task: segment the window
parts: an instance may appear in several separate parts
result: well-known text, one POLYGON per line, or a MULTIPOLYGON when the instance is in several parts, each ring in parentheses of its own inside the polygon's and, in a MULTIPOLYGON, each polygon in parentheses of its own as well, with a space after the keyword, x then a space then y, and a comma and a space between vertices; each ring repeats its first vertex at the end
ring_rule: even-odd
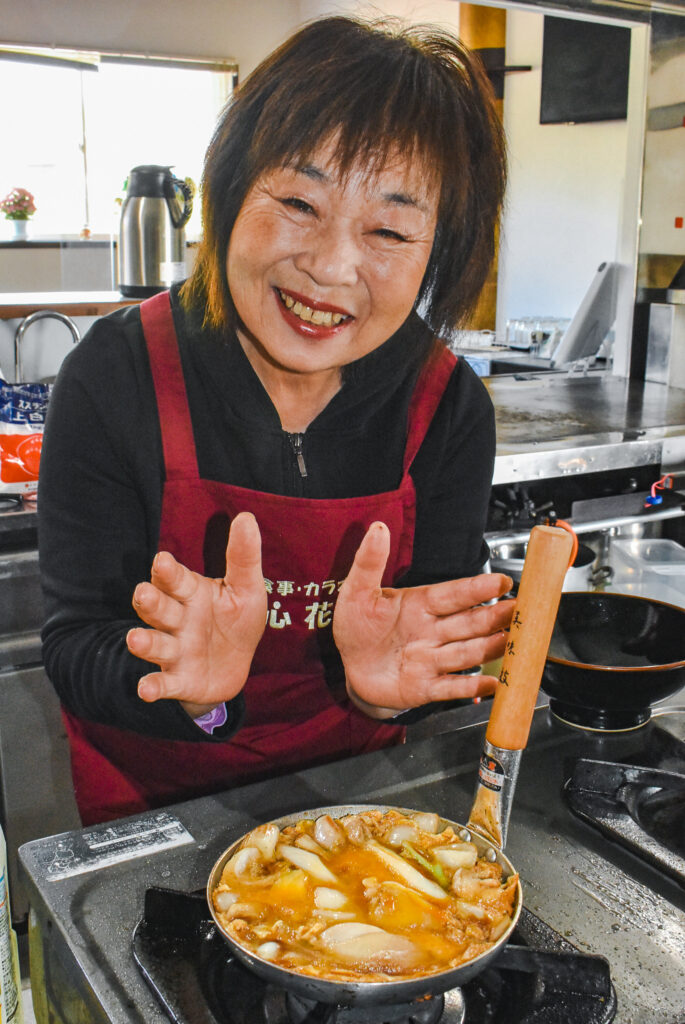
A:
MULTIPOLYGON (((55 57, 55 51, 32 51, 31 56, 0 50, 0 76, 1 95, 15 98, 0 105, 0 137, 5 140, 0 157, 0 197, 17 185, 34 193, 37 210, 32 222, 33 238, 80 234, 85 226, 94 235, 107 236, 118 233, 119 204, 130 168, 147 163, 173 166, 174 175, 199 183, 204 155, 220 111, 232 92, 237 67, 231 62, 220 64, 186 60, 152 60, 114 55, 83 54, 55 57)), ((185 231, 190 239, 201 233, 199 200, 185 231)))

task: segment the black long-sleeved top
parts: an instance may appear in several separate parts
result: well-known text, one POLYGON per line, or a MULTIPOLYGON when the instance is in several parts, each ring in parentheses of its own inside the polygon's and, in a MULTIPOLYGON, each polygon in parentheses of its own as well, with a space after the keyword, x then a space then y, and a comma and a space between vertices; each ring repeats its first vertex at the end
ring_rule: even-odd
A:
MULTIPOLYGON (((136 696, 137 681, 151 666, 128 653, 124 636, 138 621, 130 603, 135 584, 148 578, 159 535, 164 470, 156 400, 137 306, 121 309, 98 321, 63 363, 51 397, 41 459, 38 508, 40 561, 46 612, 42 651, 46 671, 64 705, 77 716, 160 737, 211 742, 228 738, 239 724, 242 699, 229 703, 229 722, 212 740, 171 700, 146 705, 136 696)), ((201 329, 198 317, 181 309, 175 287, 172 301, 201 477, 280 495, 332 498, 380 493, 397 487, 401 478, 408 407, 416 377, 432 341, 428 329, 414 314, 383 346, 345 369, 342 388, 302 435, 307 477, 298 471, 291 435, 282 430, 276 410, 234 335, 229 340, 201 329)), ((417 494, 417 516, 412 567, 400 584, 404 586, 472 575, 481 570, 488 553, 483 537, 494 457, 494 412, 483 384, 465 362, 459 361, 411 471, 417 494)))

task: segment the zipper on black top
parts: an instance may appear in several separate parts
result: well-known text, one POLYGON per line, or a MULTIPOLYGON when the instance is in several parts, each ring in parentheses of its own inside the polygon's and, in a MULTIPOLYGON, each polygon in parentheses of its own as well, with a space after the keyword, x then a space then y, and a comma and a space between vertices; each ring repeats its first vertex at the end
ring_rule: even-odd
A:
POLYGON ((304 434, 300 433, 288 433, 288 437, 292 448, 295 455, 300 476, 303 478, 307 478, 307 471, 302 449, 303 445, 304 434))

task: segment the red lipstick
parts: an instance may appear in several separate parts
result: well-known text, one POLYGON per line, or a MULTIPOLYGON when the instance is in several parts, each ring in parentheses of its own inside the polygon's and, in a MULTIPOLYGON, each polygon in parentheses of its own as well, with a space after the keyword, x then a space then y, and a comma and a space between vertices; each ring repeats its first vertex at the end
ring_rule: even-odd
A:
POLYGON ((274 290, 278 307, 286 323, 295 331, 303 337, 315 339, 325 339, 334 336, 347 326, 354 318, 342 308, 318 302, 300 294, 276 288, 274 290), (346 318, 335 324, 318 324, 310 322, 304 320, 285 305, 281 293, 286 294, 295 301, 312 309, 335 314, 339 314, 346 318))

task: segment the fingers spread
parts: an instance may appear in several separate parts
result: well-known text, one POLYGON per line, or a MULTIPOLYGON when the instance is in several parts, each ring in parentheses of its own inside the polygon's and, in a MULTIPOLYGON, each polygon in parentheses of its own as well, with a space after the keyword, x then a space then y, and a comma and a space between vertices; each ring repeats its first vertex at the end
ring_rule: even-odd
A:
POLYGON ((141 619, 150 626, 168 631, 175 631, 181 624, 184 613, 183 606, 175 599, 169 596, 150 583, 140 583, 135 589, 132 602, 135 610, 141 619))
MULTIPOLYGON (((184 686, 181 678, 168 672, 165 671, 143 675, 139 680, 137 690, 138 696, 147 703, 152 703, 158 700, 167 699, 183 700, 184 686)), ((194 705, 199 708, 202 705, 194 705)))
POLYGON ((178 657, 179 649, 179 643, 175 638, 165 633, 153 629, 136 628, 129 630, 126 639, 127 647, 132 654, 141 659, 158 665, 163 668, 172 662, 178 657))
POLYGON ((429 612, 436 615, 449 615, 501 597, 510 591, 513 584, 509 577, 496 573, 492 573, 425 586, 426 596, 426 607, 429 612))
POLYGON ((390 548, 390 535, 387 526, 381 522, 374 522, 368 529, 355 555, 354 561, 345 581, 341 592, 348 598, 360 592, 370 592, 380 589, 383 575, 389 554, 390 548))
POLYGON ((142 677, 139 681, 137 691, 139 696, 143 701, 151 703, 165 696, 161 673, 152 673, 142 677))
POLYGON ((443 645, 434 652, 434 663, 437 675, 452 672, 459 672, 495 660, 503 655, 508 634, 502 631, 489 636, 443 645))
POLYGON ((180 563, 168 552, 163 551, 156 555, 152 565, 151 582, 157 589, 182 602, 187 602, 192 598, 198 588, 198 581, 194 573, 180 563))
POLYGON ((497 632, 508 628, 515 603, 515 600, 502 600, 495 604, 479 606, 438 618, 435 622, 436 635, 441 643, 448 643, 480 637, 485 637, 497 632))
POLYGON ((429 700, 436 701, 486 697, 493 694, 497 685, 497 678, 486 675, 459 675, 449 674, 437 678, 431 682, 429 700))

